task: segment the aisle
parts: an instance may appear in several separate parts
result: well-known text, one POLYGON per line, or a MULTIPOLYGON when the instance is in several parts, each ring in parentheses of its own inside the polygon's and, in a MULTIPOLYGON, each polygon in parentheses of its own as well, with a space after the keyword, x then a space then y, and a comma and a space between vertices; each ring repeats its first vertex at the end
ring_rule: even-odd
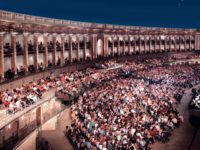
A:
POLYGON ((48 141, 50 145, 53 149, 54 150, 71 150, 73 149, 69 142, 65 136, 64 133, 66 125, 70 125, 71 123, 70 112, 70 108, 67 108, 62 114, 59 119, 57 126, 57 129, 53 131, 44 131, 42 132, 42 136, 48 141))
POLYGON ((170 141, 166 143, 163 143, 157 142, 151 146, 153 150, 188 150, 189 147, 194 133, 195 132, 195 128, 191 126, 191 125, 189 122, 189 113, 187 109, 188 108, 188 104, 191 98, 191 94, 190 96, 191 90, 186 90, 184 95, 181 101, 181 103, 178 107, 178 110, 181 116, 182 115, 184 118, 184 123, 182 123, 180 127, 176 129, 172 132, 172 136, 170 137, 170 141))

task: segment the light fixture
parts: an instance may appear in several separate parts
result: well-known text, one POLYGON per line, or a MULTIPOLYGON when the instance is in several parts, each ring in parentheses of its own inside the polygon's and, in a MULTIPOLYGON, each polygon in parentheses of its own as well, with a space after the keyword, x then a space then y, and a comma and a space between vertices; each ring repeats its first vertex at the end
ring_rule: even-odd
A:
POLYGON ((22 116, 21 119, 24 120, 24 116, 22 116))
POLYGON ((9 130, 11 128, 11 124, 9 124, 8 126, 9 130))

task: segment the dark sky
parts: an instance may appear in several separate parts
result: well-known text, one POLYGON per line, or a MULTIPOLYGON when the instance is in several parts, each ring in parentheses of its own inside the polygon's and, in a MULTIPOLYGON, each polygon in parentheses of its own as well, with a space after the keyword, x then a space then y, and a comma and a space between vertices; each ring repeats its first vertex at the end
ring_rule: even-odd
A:
POLYGON ((70 20, 92 22, 114 24, 128 25, 141 26, 169 27, 190 28, 200 28, 200 0, 0 0, 0 9, 17 12, 47 17, 65 19, 70 20))

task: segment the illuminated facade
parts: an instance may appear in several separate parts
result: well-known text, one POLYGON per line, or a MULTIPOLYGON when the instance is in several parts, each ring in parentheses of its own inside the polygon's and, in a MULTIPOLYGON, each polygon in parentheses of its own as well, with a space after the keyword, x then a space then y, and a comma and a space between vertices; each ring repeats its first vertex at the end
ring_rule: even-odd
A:
POLYGON ((123 26, 104 24, 100 24, 80 22, 45 18, 15 13, 4 11, 0 11, 0 77, 4 79, 4 72, 9 69, 13 70, 16 75, 18 69, 21 65, 28 73, 28 66, 33 65, 37 71, 39 65, 42 64, 47 68, 50 63, 53 66, 63 66, 75 62, 80 61, 93 60, 99 57, 109 57, 142 54, 168 52, 176 52, 195 51, 200 50, 200 31, 193 29, 180 29, 158 28, 123 26))

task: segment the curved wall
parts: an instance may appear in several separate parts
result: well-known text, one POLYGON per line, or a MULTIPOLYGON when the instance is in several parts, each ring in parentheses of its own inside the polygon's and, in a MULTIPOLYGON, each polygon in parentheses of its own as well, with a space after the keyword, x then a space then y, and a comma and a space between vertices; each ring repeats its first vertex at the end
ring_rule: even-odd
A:
POLYGON ((55 67, 57 63, 60 57, 60 66, 64 66, 66 60, 70 63, 77 61, 90 59, 91 60, 96 59, 99 57, 122 56, 149 53, 156 53, 194 51, 200 50, 200 33, 197 29, 159 28, 142 27, 113 25, 107 24, 101 24, 81 22, 65 20, 61 20, 34 16, 4 11, 0 11, 0 24, 1 28, 0 37, 0 77, 4 79, 4 72, 9 69, 13 69, 14 73, 17 74, 17 68, 22 65, 27 73, 29 65, 34 65, 35 69, 37 70, 41 62, 47 68, 50 62, 55 67), (21 49, 17 48, 17 44, 21 46, 21 49))
POLYGON ((5 150, 9 150, 13 148, 16 144, 22 140, 27 136, 33 131, 37 128, 39 127, 51 118, 59 113, 67 107, 63 105, 62 105, 60 101, 56 101, 55 98, 56 97, 49 97, 49 99, 45 101, 43 101, 39 104, 36 105, 38 106, 32 106, 35 108, 31 108, 27 110, 24 110, 27 112, 25 112, 12 121, 11 122, 0 129, 0 149, 5 150))
MULTIPOLYGON (((46 77, 50 75, 52 70, 47 70, 47 71, 35 73, 36 74, 31 74, 25 77, 17 79, 13 81, 8 82, 8 81, 1 84, 0 89, 1 90, 12 89, 20 86, 24 84, 28 84, 29 82, 33 82, 44 77, 46 77)), ((83 62, 85 63, 72 64, 66 67, 62 67, 54 69, 54 73, 56 76, 61 73, 64 72, 71 72, 77 70, 82 70, 91 66, 95 63, 91 62, 83 62)))

